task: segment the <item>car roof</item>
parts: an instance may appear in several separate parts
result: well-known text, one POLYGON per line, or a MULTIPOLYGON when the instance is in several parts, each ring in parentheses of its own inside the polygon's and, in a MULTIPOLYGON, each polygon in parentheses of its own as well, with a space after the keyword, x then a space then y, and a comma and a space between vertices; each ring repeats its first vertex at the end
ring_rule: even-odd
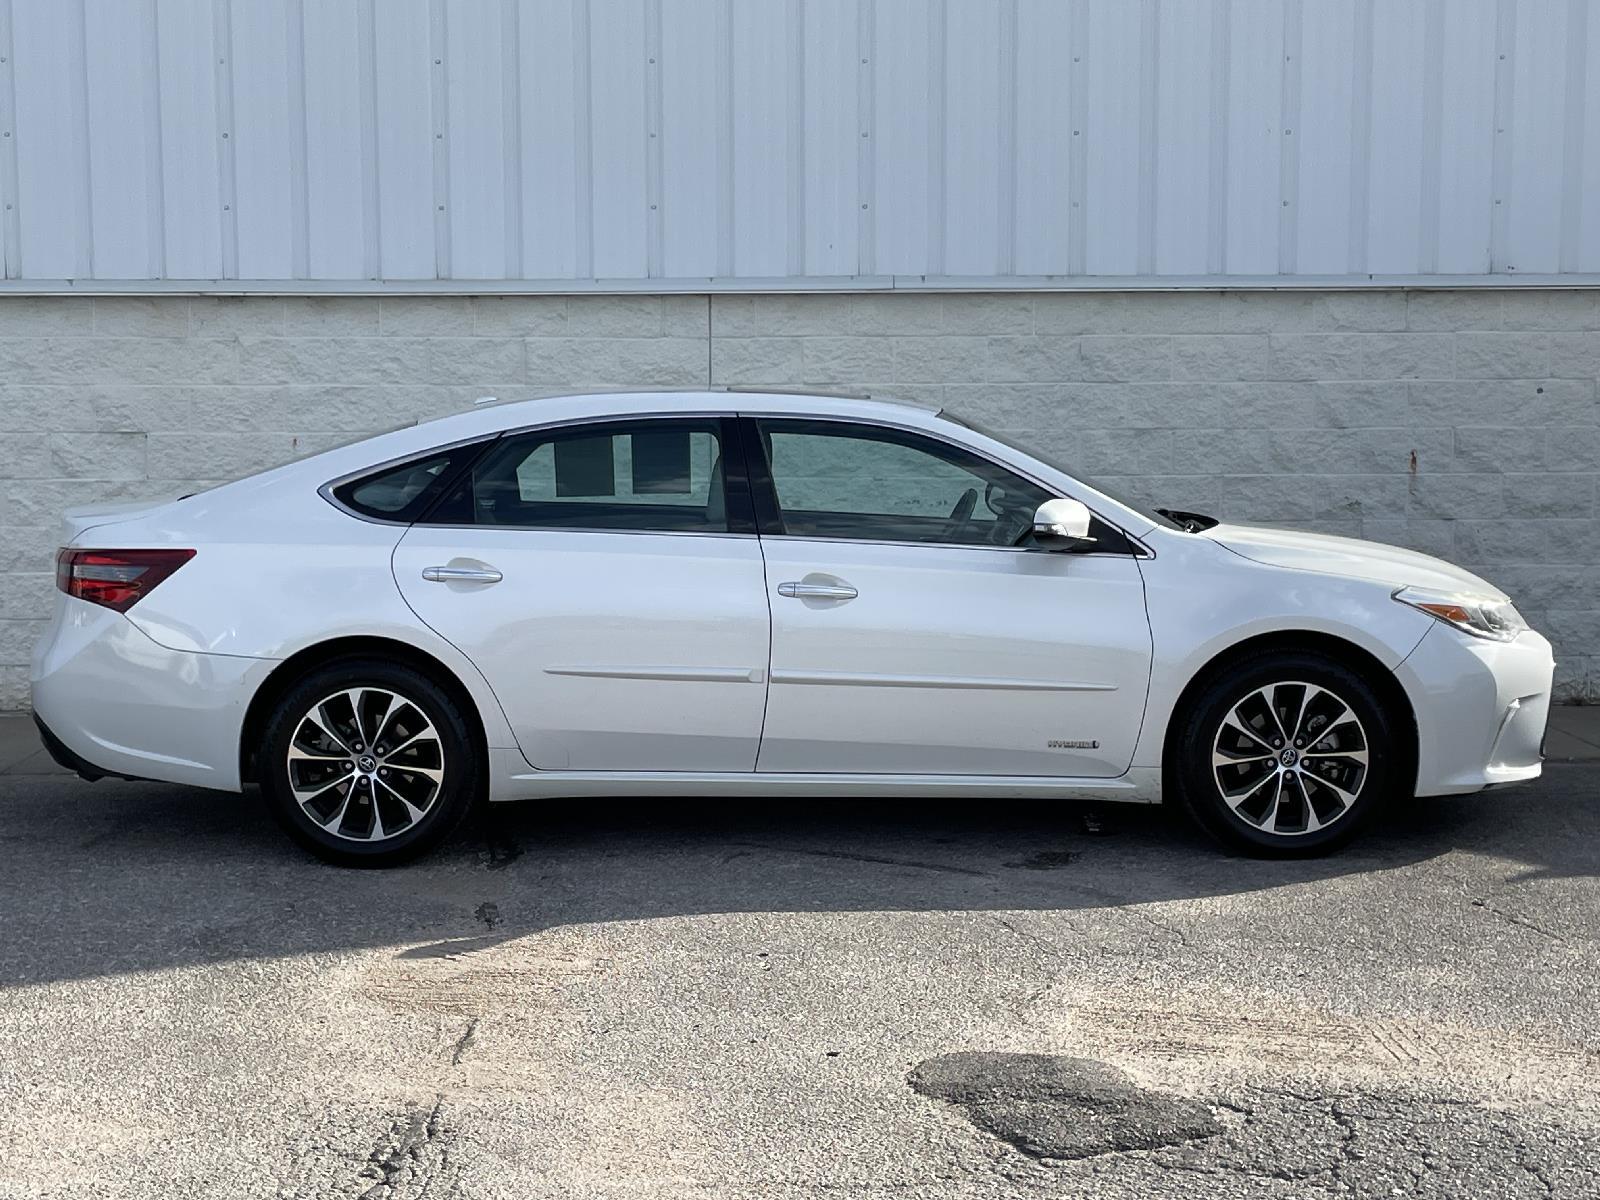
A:
POLYGON ((649 415, 700 414, 804 415, 851 418, 932 431, 944 423, 935 407, 886 400, 812 393, 756 392, 725 390, 655 390, 651 391, 610 391, 480 403, 467 410, 415 423, 335 447, 264 474, 272 475, 304 469, 324 480, 448 446, 531 427, 649 415))
POLYGON ((902 421, 909 417, 933 418, 940 412, 937 406, 912 401, 813 391, 807 392, 731 388, 723 389, 616 390, 566 394, 513 400, 486 397, 470 410, 419 423, 418 429, 427 429, 443 441, 550 423, 652 414, 691 413, 816 414, 902 421))

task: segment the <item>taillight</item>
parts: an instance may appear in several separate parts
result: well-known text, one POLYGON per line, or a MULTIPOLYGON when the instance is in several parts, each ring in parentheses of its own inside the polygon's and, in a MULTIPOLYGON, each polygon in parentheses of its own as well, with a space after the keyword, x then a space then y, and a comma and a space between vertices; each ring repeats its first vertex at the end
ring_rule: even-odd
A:
POLYGON ((57 587, 68 595, 121 612, 126 611, 196 554, 194 549, 91 550, 64 548, 57 555, 57 587))

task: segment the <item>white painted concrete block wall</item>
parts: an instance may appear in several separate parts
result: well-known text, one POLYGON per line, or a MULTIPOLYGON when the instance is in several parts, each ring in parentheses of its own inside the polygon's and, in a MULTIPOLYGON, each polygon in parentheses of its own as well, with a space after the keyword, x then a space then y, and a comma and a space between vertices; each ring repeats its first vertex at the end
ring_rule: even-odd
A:
POLYGON ((1595 494, 1600 468, 1600 291, 1448 291, 453 298, 0 298, 0 708, 26 704, 26 660, 50 604, 56 515, 69 504, 179 492, 426 415, 451 411, 486 393, 507 396, 610 386, 813 385, 914 397, 967 410, 1155 501, 1244 521, 1279 522, 1404 544, 1462 562, 1504 587, 1557 645, 1562 696, 1600 701, 1600 537, 1595 494))

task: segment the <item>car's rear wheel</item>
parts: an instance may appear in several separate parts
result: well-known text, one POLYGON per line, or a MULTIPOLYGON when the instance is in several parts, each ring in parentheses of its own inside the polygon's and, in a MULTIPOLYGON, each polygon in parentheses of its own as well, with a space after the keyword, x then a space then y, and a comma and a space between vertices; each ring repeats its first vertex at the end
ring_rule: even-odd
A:
POLYGON ((1316 653, 1272 653, 1238 662, 1207 682, 1185 716, 1177 737, 1175 781, 1180 800, 1200 826, 1226 844, 1258 855, 1290 857, 1324 853, 1348 842, 1397 787, 1397 747, 1392 716, 1367 678, 1343 664, 1316 653))
POLYGON ((462 820, 478 791, 481 770, 465 720, 455 701, 432 680, 407 666, 366 659, 350 659, 326 665, 302 678, 281 698, 266 726, 259 768, 263 793, 274 814, 296 841, 326 861, 348 865, 386 866, 410 859, 438 845, 462 820))

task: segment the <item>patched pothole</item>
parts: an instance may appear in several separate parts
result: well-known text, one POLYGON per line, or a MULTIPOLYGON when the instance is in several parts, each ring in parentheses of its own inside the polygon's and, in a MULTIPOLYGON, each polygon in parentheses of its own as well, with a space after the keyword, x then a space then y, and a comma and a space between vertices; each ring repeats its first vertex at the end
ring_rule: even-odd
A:
POLYGON ((921 1095, 958 1105, 975 1126, 1036 1158, 1071 1160, 1120 1151, 1156 1149, 1218 1134, 1223 1129, 1209 1106, 1187 1098, 1140 1087, 1122 1070, 1093 1060, 1060 1056, 962 1051, 925 1060, 912 1071, 908 1081, 921 1095))

